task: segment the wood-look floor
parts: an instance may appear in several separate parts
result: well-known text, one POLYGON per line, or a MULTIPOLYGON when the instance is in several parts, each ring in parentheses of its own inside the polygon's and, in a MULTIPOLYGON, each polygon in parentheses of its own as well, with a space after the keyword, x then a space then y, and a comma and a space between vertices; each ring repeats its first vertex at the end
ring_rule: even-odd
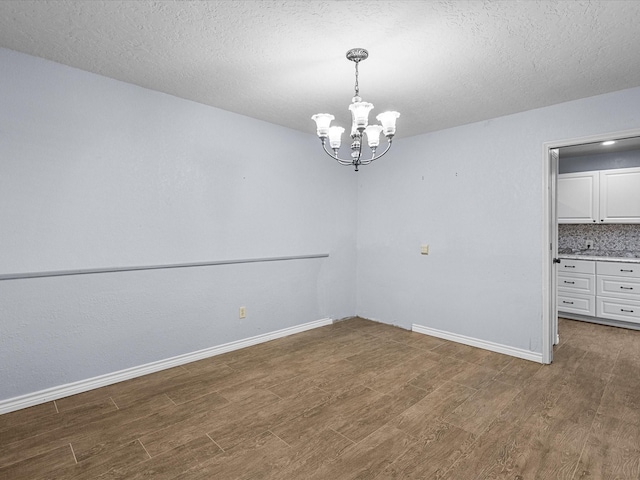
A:
POLYGON ((556 348, 554 365, 545 366, 356 318, 343 322, 0 416, 0 479, 315 479, 321 480, 356 479, 640 479, 640 332, 564 320, 560 322, 561 344, 556 348))

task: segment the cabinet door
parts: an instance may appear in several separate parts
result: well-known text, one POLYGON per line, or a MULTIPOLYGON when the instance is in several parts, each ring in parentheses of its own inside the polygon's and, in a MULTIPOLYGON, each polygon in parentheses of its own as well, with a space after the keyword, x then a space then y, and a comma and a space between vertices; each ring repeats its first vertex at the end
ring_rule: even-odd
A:
POLYGON ((587 295, 595 295, 596 291, 595 282, 595 275, 575 274, 569 275, 558 273, 557 278, 557 289, 559 292, 576 293, 587 295))
POLYGON ((611 298, 607 297, 597 297, 597 304, 596 313, 598 317, 609 319, 618 320, 636 323, 640 323, 640 302, 636 301, 611 298))
POLYGON ((627 168, 623 169, 600 171, 600 203, 599 208, 600 216, 599 221, 602 223, 640 223, 640 168, 627 168))
POLYGON ((557 192, 557 211, 559 223, 596 223, 599 219, 599 172, 586 172, 563 174, 558 175, 557 192))
POLYGON ((596 312, 595 299, 597 298, 593 295, 586 295, 574 294, 566 292, 558 291, 557 298, 558 311, 561 312, 573 313, 590 316, 595 316, 596 312))

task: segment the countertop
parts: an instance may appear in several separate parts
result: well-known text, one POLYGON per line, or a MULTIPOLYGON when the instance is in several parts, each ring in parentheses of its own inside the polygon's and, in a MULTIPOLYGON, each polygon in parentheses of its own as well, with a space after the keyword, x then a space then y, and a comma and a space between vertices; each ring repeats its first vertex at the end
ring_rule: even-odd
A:
POLYGON ((590 253, 589 254, 580 252, 581 253, 573 252, 575 253, 563 254, 559 253, 557 257, 561 259, 576 260, 601 261, 613 262, 636 263, 640 264, 640 258, 636 256, 620 257, 622 256, 612 256, 607 254, 603 255, 596 254, 596 252, 590 253))

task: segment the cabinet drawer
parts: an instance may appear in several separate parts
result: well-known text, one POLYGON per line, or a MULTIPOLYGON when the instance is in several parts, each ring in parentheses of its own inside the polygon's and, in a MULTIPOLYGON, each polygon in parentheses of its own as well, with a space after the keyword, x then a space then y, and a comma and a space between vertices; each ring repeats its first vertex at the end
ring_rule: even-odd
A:
POLYGON ((596 261, 598 275, 603 275, 625 277, 640 278, 640 263, 607 262, 603 261, 596 261))
POLYGON ((636 323, 640 323, 640 302, 636 301, 603 297, 597 297, 597 316, 603 318, 626 321, 636 323))
POLYGON ((566 272, 567 273, 596 274, 596 262, 592 261, 582 260, 573 260, 561 259, 561 261, 558 265, 557 270, 558 274, 566 272))
POLYGON ((587 295, 594 295, 596 290, 595 285, 595 275, 579 274, 568 275, 562 272, 557 275, 557 287, 559 291, 575 293, 587 295))
POLYGON ((597 296, 603 296, 625 298, 633 300, 635 299, 640 300, 640 279, 629 278, 598 275, 597 286, 597 296))
POLYGON ((582 295, 563 292, 558 292, 557 299, 557 305, 558 311, 581 314, 584 315, 595 316, 595 295, 582 295))

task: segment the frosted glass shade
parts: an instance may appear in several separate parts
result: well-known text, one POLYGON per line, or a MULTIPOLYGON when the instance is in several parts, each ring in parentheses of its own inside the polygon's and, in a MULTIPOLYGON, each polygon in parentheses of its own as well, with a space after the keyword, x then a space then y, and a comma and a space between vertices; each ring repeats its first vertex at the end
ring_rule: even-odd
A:
POLYGON ((390 136, 395 135, 396 129, 396 120, 400 115, 400 113, 393 111, 388 111, 380 114, 375 118, 381 122, 385 136, 390 136))
POLYGON ((353 124, 358 128, 365 128, 368 124, 368 116, 371 109, 373 109, 373 104, 366 102, 354 102, 349 106, 349 110, 352 112, 353 124))
POLYGON ((365 129, 365 133, 367 137, 369 148, 373 148, 378 146, 380 142, 380 134, 384 128, 379 125, 370 125, 365 129))
POLYGON ((322 138, 327 136, 329 132, 330 123, 335 117, 330 114, 321 113, 319 114, 315 114, 310 118, 316 122, 317 131, 317 135, 322 138))
POLYGON ((340 148, 341 144, 341 139, 342 133, 346 130, 342 127, 337 126, 333 126, 329 128, 329 134, 328 132, 330 147, 334 149, 340 148))

